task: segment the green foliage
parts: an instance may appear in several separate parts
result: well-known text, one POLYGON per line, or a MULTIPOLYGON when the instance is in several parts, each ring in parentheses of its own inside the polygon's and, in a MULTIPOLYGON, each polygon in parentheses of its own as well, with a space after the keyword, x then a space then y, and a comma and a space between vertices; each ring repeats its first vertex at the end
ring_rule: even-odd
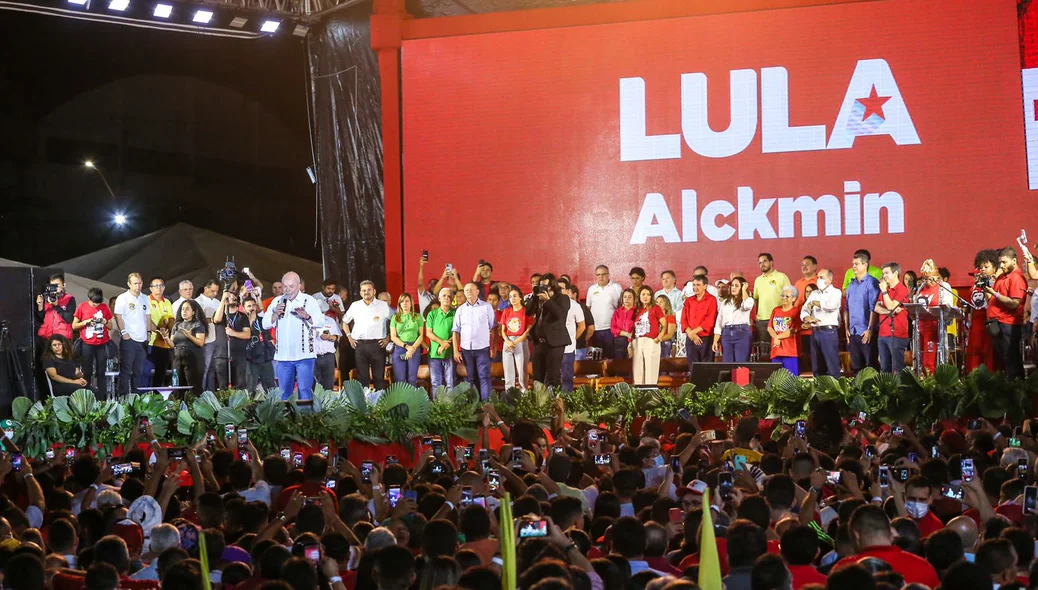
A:
MULTIPOLYGON (((166 401, 159 394, 129 395, 118 400, 99 401, 88 389, 35 402, 24 397, 13 400, 14 441, 27 455, 39 458, 56 442, 106 453, 125 441, 141 416, 147 417, 157 439, 182 444, 199 440, 210 430, 221 434, 225 425, 248 428, 254 445, 266 455, 291 442, 342 443, 355 439, 375 444, 397 442, 407 446, 412 436, 430 434, 476 440, 482 415, 478 392, 469 384, 436 391, 432 400, 423 390, 406 384, 394 384, 387 391, 366 395, 357 381, 346 381, 340 391, 315 390, 311 406, 300 406, 294 396, 283 400, 279 390, 256 394, 239 391, 206 392, 190 399, 166 401)), ((567 422, 576 423, 628 424, 641 417, 671 420, 682 408, 694 415, 731 420, 749 414, 791 422, 806 417, 815 404, 829 400, 837 402, 846 416, 865 410, 877 421, 928 426, 938 421, 973 414, 997 420, 1006 415, 1015 423, 1032 414, 1031 397, 1038 394, 1038 373, 1025 380, 1009 380, 1004 374, 981 367, 961 379, 953 366, 939 366, 932 376, 917 377, 907 369, 900 374, 885 374, 866 368, 854 378, 801 379, 782 369, 775 370, 763 388, 719 382, 702 392, 685 383, 675 392, 660 390, 636 390, 626 383, 595 390, 587 385, 567 394, 537 382, 526 392, 514 389, 494 394, 490 401, 504 420, 529 419, 547 428, 561 401, 567 422)))

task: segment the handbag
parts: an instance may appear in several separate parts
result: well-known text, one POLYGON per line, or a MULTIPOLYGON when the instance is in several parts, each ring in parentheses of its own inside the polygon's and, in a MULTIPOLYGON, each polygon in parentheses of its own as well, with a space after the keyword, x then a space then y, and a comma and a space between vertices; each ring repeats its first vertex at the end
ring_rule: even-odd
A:
POLYGON ((998 320, 993 319, 985 321, 985 327, 988 333, 993 337, 999 336, 1001 331, 1000 326, 998 320))

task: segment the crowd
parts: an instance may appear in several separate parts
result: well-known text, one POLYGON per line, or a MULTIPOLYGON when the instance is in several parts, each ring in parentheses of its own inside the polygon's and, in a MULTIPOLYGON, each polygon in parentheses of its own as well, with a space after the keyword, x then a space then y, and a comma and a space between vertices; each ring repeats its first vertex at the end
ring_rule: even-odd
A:
POLYGON ((932 372, 945 345, 950 363, 957 354, 967 372, 982 364, 1016 378, 1024 376, 1022 347, 1038 298, 1030 297, 1026 279, 1038 279, 1038 266, 1023 242, 1023 267, 1013 247, 978 252, 974 285, 963 295, 948 283, 949 271, 926 259, 917 273, 891 261, 875 267, 868 250, 855 251, 842 281, 834 271, 819 267, 814 256, 803 256, 796 281, 778 269, 771 253, 758 255, 759 274, 750 281, 741 271, 713 281, 701 265, 679 289, 676 271, 662 271, 658 290, 648 285, 644 269, 631 268, 629 288, 613 281, 607 265, 595 268, 595 282, 582 291, 567 275, 533 274, 528 291, 508 281, 494 280, 492 263, 481 260, 469 283, 448 263, 440 277, 425 281, 426 254, 420 261, 415 294, 405 292, 394 300, 370 281, 360 282, 359 299, 352 300, 349 289, 327 279, 316 294, 307 294, 299 276, 291 272, 272 284, 272 296, 263 300, 263 283, 249 273, 226 281, 209 280, 196 298, 190 281, 181 282, 177 300, 166 299, 163 278, 151 278, 147 296, 139 273, 128 276, 128 290, 106 305, 100 290, 91 290, 88 301, 76 306, 57 274, 37 303, 42 325, 38 334, 47 340, 42 361, 56 394, 91 385, 106 391, 105 360, 119 357, 118 390, 174 385, 187 389, 281 387, 286 395, 297 388, 300 399, 309 399, 315 382, 332 389, 337 367, 343 379, 354 367, 362 385, 384 389, 386 367, 391 365, 393 380, 418 384, 420 366, 428 366, 430 387, 453 386, 459 364, 486 399, 492 389, 491 363, 501 362, 505 387, 526 388, 531 380, 572 390, 575 362, 586 358, 629 359, 635 385, 656 385, 663 357, 685 357, 690 372, 694 363, 773 361, 800 375, 802 358, 809 358, 813 375, 841 375, 841 349, 849 353, 852 373, 870 365, 887 373, 903 370, 908 348, 924 369, 932 372), (965 309, 965 316, 938 318, 917 308, 965 309))
POLYGON ((860 414, 845 421, 834 403, 820 403, 806 420, 777 427, 751 416, 717 430, 702 428, 694 416, 677 416, 666 424, 641 420, 609 429, 554 421, 550 432, 531 422, 504 423, 489 404, 484 408, 480 442, 451 448, 451 441, 426 437, 410 469, 390 456, 383 462, 352 460, 346 442, 315 441, 309 455, 285 447, 262 457, 244 429, 212 432, 192 447, 162 448, 145 420, 113 458, 58 444, 46 460, 32 461, 7 437, 0 465, 0 582, 6 590, 202 589, 205 575, 215 588, 259 590, 499 590, 504 572, 515 572, 519 590, 692 590, 722 579, 727 590, 1036 588, 1035 525, 1038 508, 1034 421, 1013 426, 976 419, 918 434, 908 425, 881 425, 860 414), (502 507, 507 502, 515 521, 516 550, 503 552, 502 507), (491 430, 505 442, 492 450, 491 430))

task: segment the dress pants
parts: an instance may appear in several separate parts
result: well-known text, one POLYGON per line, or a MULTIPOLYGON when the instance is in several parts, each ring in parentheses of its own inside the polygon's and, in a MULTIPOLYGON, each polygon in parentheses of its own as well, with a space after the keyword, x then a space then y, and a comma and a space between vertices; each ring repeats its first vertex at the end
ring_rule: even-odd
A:
POLYGON ((561 378, 563 391, 568 392, 572 392, 574 387, 574 381, 576 356, 576 352, 564 352, 561 365, 561 378))
POLYGON ((879 358, 881 371, 887 373, 900 373, 904 367, 904 355, 909 343, 907 338, 899 338, 891 336, 889 337, 881 337, 879 340, 879 358))
POLYGON ((1005 375, 1011 379, 1025 377, 1024 372, 1021 345, 1023 333, 1023 326, 1019 324, 1009 324, 998 322, 999 334, 993 338, 995 355, 1005 368, 1005 375))
POLYGON ((362 386, 371 388, 375 390, 384 390, 386 386, 385 382, 386 350, 380 345, 378 340, 358 340, 355 353, 358 379, 362 386))
POLYGON ((713 362, 715 357, 712 348, 712 335, 701 336, 701 344, 696 345, 691 338, 686 338, 685 343, 685 348, 689 371, 690 375, 695 363, 713 362))
POLYGON ((160 387, 170 384, 165 373, 172 367, 172 349, 159 347, 153 345, 148 347, 148 357, 153 366, 153 371, 151 381, 151 387, 160 387))
POLYGON ((186 346, 177 346, 173 351, 173 369, 177 374, 180 386, 191 386, 194 395, 200 395, 203 390, 203 378, 202 369, 204 361, 202 348, 191 345, 186 346))
POLYGON ((242 389, 247 387, 247 358, 244 351, 238 352, 232 351, 229 359, 225 353, 220 355, 220 351, 218 351, 212 362, 211 367, 215 375, 218 389, 225 389, 229 388, 242 389), (230 382, 227 381, 230 376, 230 382))
POLYGON ((465 365, 467 373, 466 381, 472 384, 479 390, 480 394, 481 400, 488 400, 492 390, 490 366, 490 347, 474 350, 462 350, 462 355, 465 365))
POLYGON ((660 364, 660 344, 650 337, 639 337, 634 341, 633 360, 633 377, 634 385, 656 385, 658 381, 660 364))
POLYGON ((601 359, 604 360, 614 358, 613 353, 613 346, 614 338, 610 329, 607 328, 602 330, 596 329, 592 336, 591 345, 601 349, 601 359))
POLYGON ((327 391, 334 391, 335 354, 334 351, 329 353, 319 354, 315 362, 315 374, 316 382, 321 384, 322 388, 327 391))
POLYGON ((814 376, 827 375, 840 378, 841 372, 839 353, 838 330, 834 327, 816 327, 813 330, 811 355, 814 376))
POLYGON ((146 343, 135 341, 131 339, 124 339, 119 342, 120 355, 119 391, 121 395, 137 391, 137 384, 143 370, 143 365, 146 354, 146 343))
POLYGON ((545 341, 539 341, 534 346, 532 356, 532 373, 533 381, 542 383, 548 386, 561 386, 561 370, 565 346, 552 346, 545 341))
POLYGON ((852 371, 856 373, 869 366, 873 366, 876 359, 875 348, 875 334, 869 343, 863 343, 861 335, 851 334, 848 343, 848 350, 850 354, 852 371))
POLYGON ((275 375, 275 370, 271 361, 259 363, 253 363, 249 362, 247 365, 246 374, 247 389, 251 392, 255 392, 260 384, 265 391, 269 391, 276 386, 275 375))

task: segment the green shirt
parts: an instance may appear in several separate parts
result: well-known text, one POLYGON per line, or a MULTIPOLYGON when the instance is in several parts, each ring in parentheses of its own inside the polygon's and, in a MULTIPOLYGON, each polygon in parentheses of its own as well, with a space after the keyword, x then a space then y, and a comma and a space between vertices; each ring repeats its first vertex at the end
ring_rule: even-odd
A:
MULTIPOLYGON (((854 277, 854 273, 853 269, 848 269, 845 274, 843 286, 843 291, 845 294, 854 277)), ((872 276, 878 280, 882 280, 882 273, 881 268, 869 265, 867 274, 872 276)))
POLYGON ((406 343, 413 344, 418 337, 419 330, 424 324, 424 320, 420 314, 413 313, 411 314, 393 314, 391 321, 391 326, 395 328, 399 339, 406 343), (397 319, 398 316, 402 318, 399 322, 397 319))
MULTIPOLYGON (((452 336, 455 310, 451 309, 445 314, 440 307, 429 312, 426 318, 426 323, 428 331, 433 335, 441 339, 449 341, 452 336)), ((448 354, 440 350, 440 345, 434 341, 430 341, 429 358, 439 359, 448 358, 448 354)))
POLYGON ((774 308, 780 305, 782 289, 790 284, 788 277, 783 273, 773 270, 770 274, 759 276, 754 280, 753 295, 757 302, 757 320, 770 320, 774 308))

